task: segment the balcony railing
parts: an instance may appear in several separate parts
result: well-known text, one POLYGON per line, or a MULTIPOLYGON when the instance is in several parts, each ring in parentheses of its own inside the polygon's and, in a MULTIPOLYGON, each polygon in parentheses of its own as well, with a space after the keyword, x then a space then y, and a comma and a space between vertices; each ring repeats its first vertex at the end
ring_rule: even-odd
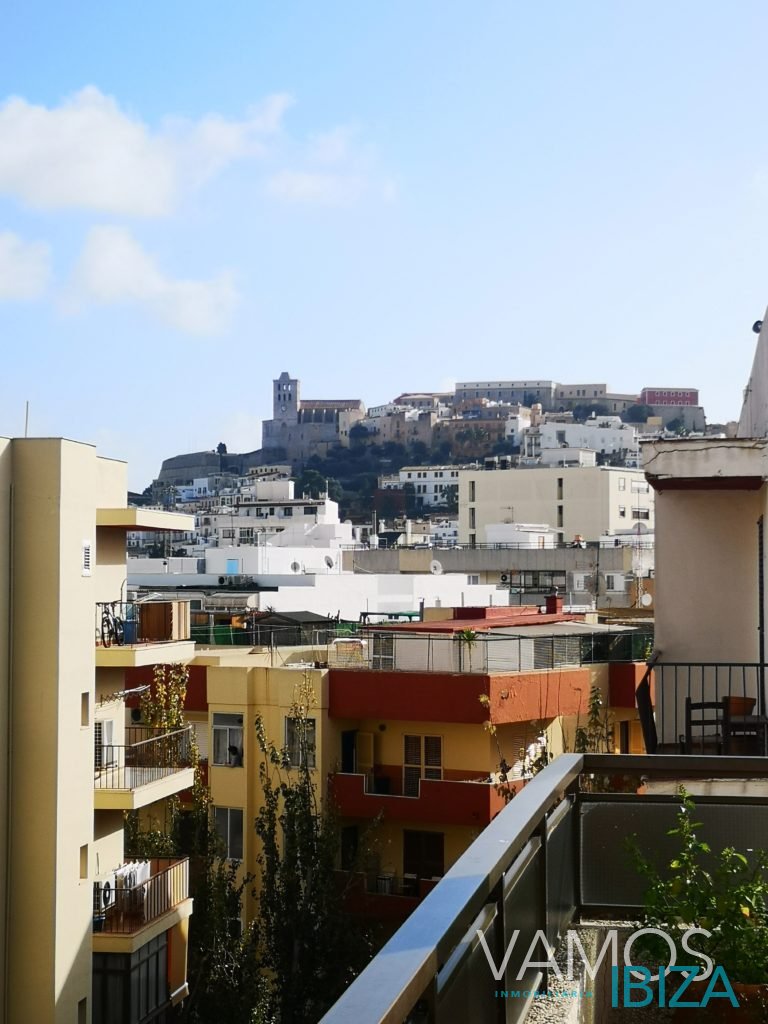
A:
POLYGON ((189 897, 189 859, 155 858, 148 862, 139 862, 126 866, 127 871, 115 873, 109 880, 94 883, 93 931, 122 934, 134 933, 174 908, 189 897), (148 876, 140 882, 135 879, 143 874, 148 876))
MULTIPOLYGON (((364 774, 336 773, 333 777, 333 794, 340 813, 346 817, 374 818, 379 813, 392 820, 449 824, 485 825, 505 806, 505 800, 495 785, 486 778, 470 780, 419 779, 414 793, 406 794, 402 793, 402 773, 397 779, 389 775, 370 778, 364 774)), ((523 787, 520 779, 511 785, 515 789, 523 787)))
POLYGON ((187 640, 191 637, 188 622, 189 601, 155 601, 149 602, 116 601, 112 602, 97 602, 95 608, 95 640, 98 647, 113 647, 187 640))
MULTIPOLYGON (((754 715, 756 722, 766 715, 766 697, 765 688, 766 666, 758 663, 658 663, 654 667, 656 728, 661 751, 681 752, 686 740, 686 701, 721 703, 724 698, 738 698, 738 703, 747 702, 741 709, 734 706, 733 713, 741 716, 754 715)), ((703 730, 705 736, 709 735, 712 745, 716 742, 717 726, 714 722, 711 728, 703 730)))
POLYGON ((328 665, 332 668, 363 668, 386 671, 414 671, 483 674, 498 672, 526 672, 618 662, 646 661, 653 648, 653 630, 647 628, 552 636, 519 636, 510 628, 509 632, 496 631, 478 632, 469 643, 463 634, 411 633, 389 630, 378 633, 361 631, 359 636, 337 641, 328 648, 328 665))
POLYGON ((144 726, 126 727, 126 740, 134 740, 125 745, 117 745, 101 742, 97 736, 94 746, 94 788, 108 790, 131 790, 159 780, 191 766, 191 725, 171 732, 144 726))
POLYGON ((675 840, 666 833, 674 824, 679 801, 675 791, 677 780, 684 780, 697 801, 696 815, 715 852, 731 844, 736 833, 744 849, 765 848, 768 834, 768 803, 762 795, 743 796, 745 780, 768 779, 768 760, 763 758, 600 755, 563 755, 535 777, 477 838, 322 1020, 322 1024, 441 1024, 462 1019, 478 1024, 515 1024, 525 1020, 535 993, 547 986, 546 969, 527 962, 527 953, 539 929, 553 946, 573 923, 606 912, 615 920, 637 920, 644 886, 621 842, 626 835, 637 834, 640 847, 655 859, 672 858, 675 840), (519 933, 500 980, 495 979, 478 938, 480 932, 497 965, 501 964, 516 929, 519 933), (520 999, 497 999, 498 989, 520 993, 520 999))

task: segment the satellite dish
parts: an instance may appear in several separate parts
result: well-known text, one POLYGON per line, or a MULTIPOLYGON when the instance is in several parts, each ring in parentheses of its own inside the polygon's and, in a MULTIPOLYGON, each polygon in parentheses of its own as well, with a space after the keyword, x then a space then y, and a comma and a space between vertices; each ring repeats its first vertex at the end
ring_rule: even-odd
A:
POLYGON ((334 567, 335 563, 332 557, 328 555, 324 556, 324 560, 326 567, 330 569, 334 567))
POLYGON ((291 571, 294 573, 299 573, 301 570, 301 565, 297 561, 293 561, 290 566, 291 571))
POLYGON ((758 320, 753 323, 752 329, 754 333, 759 334, 762 328, 763 322, 764 321, 758 320))
POLYGON ((641 605, 646 608, 651 606, 653 602, 653 598, 651 594, 646 592, 642 594, 641 601, 641 605))
POLYGON ((436 560, 432 560, 430 563, 430 573, 434 575, 441 575, 443 572, 443 567, 440 561, 436 560))
POLYGON ((258 606, 258 597, 254 594, 250 594, 246 599, 246 607, 250 609, 256 609, 258 606))

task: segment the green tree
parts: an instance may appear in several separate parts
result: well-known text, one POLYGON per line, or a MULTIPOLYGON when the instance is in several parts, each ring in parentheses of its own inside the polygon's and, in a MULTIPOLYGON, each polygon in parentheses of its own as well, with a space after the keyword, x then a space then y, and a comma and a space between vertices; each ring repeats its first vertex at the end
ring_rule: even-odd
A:
POLYGON ((318 1020, 335 1001, 369 959, 372 948, 369 935, 353 925, 345 913, 336 865, 340 850, 340 831, 333 810, 318 807, 315 779, 314 723, 311 714, 315 701, 308 679, 304 678, 291 710, 293 737, 292 750, 278 748, 268 739, 261 715, 256 718, 256 736, 262 756, 260 774, 263 802, 255 820, 256 833, 261 841, 259 907, 254 932, 260 959, 270 983, 270 1007, 272 1018, 282 1024, 302 1024, 318 1020))
POLYGON ((641 424, 646 422, 649 417, 653 415, 653 408, 644 404, 637 403, 628 408, 621 416, 624 422, 641 424))

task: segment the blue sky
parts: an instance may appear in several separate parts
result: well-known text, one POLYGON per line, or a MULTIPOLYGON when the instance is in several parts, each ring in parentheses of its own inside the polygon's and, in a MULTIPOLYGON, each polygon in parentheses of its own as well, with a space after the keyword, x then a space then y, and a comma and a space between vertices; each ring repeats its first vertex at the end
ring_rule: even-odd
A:
POLYGON ((763 2, 548 3, 389 0, 385 3, 277 2, 50 3, 27 0, 4 8, 0 52, 0 434, 19 434, 30 400, 30 431, 95 441, 103 453, 129 460, 131 486, 145 487, 167 455, 227 443, 232 451, 259 447, 261 419, 270 413, 271 380, 285 369, 301 379, 306 397, 359 397, 372 406, 407 390, 446 388, 457 380, 539 377, 569 383, 603 381, 619 392, 648 386, 699 386, 710 421, 737 418, 756 340, 750 329, 768 303, 768 83, 763 72, 768 10, 763 2))

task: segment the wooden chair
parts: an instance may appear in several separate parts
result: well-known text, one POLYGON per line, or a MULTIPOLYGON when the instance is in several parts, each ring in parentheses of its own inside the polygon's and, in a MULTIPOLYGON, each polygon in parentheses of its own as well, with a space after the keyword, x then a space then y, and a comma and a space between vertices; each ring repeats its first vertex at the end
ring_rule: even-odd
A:
POLYGON ((680 737, 683 754, 693 754, 696 740, 698 740, 698 748, 696 752, 702 754, 723 753, 724 724, 726 715, 725 700, 694 702, 689 696, 685 702, 685 735, 680 737))

